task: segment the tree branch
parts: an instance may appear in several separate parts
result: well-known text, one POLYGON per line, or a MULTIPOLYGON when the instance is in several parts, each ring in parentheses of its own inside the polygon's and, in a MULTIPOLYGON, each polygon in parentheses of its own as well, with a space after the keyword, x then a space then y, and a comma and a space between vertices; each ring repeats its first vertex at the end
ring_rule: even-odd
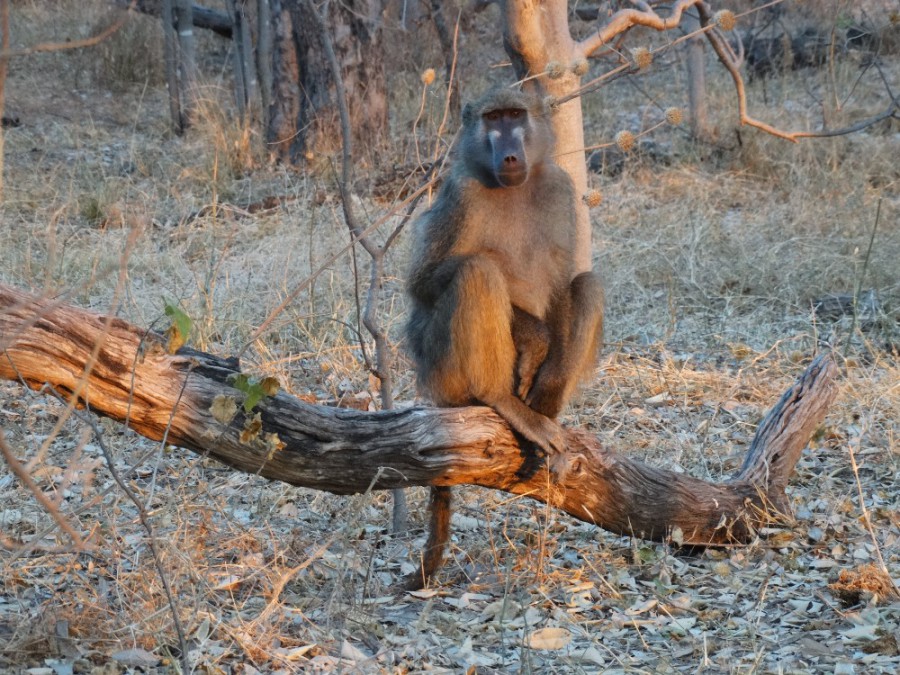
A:
MULTIPOLYGON (((108 38, 122 28, 130 17, 126 12, 121 18, 96 35, 88 38, 63 42, 54 42, 40 43, 31 47, 15 50, 10 49, 8 45, 4 43, 3 48, 0 52, 0 57, 5 59, 37 53, 43 53, 84 48, 94 46, 108 38)), ((132 0, 129 5, 133 4, 137 0, 132 0)))
POLYGON ((796 143, 800 138, 830 137, 850 134, 859 131, 900 112, 900 107, 892 95, 891 102, 886 110, 874 116, 840 129, 830 130, 788 132, 756 119, 747 112, 746 90, 743 78, 740 72, 740 61, 736 59, 730 46, 718 31, 712 30, 710 9, 706 2, 698 2, 697 6, 700 16, 701 26, 719 60, 729 73, 734 83, 738 106, 739 121, 742 126, 754 127, 772 135, 796 143))
POLYGON ((59 510, 57 506, 41 489, 35 482, 26 468, 15 456, 7 443, 2 429, 0 429, 0 453, 12 472, 17 477, 36 500, 53 519, 64 533, 70 538, 76 550, 81 551, 93 551, 95 546, 86 542, 59 510))
POLYGON ((678 0, 672 7, 671 14, 664 19, 643 3, 639 3, 646 9, 622 9, 612 15, 609 19, 599 30, 580 41, 577 47, 579 53, 585 58, 620 34, 638 25, 663 31, 677 27, 685 10, 698 4, 701 0, 678 0))
POLYGON ((743 469, 733 480, 717 484, 658 468, 601 449, 596 439, 580 431, 568 431, 569 472, 558 484, 520 448, 506 423, 490 409, 477 407, 450 409, 412 408, 371 413, 309 405, 283 393, 264 399, 249 414, 242 411, 243 394, 229 385, 229 377, 239 370, 237 359, 225 359, 189 349, 167 355, 161 337, 125 322, 32 296, 0 284, 0 377, 20 381, 38 390, 47 383, 63 394, 73 392, 94 349, 98 355, 78 398, 95 412, 128 423, 139 434, 159 441, 168 431, 168 442, 213 457, 241 471, 296 485, 346 494, 419 485, 472 484, 526 496, 556 506, 575 517, 620 534, 660 540, 678 531, 677 541, 687 544, 719 544, 747 542, 756 529, 788 506, 784 488, 803 447, 836 395, 835 366, 829 355, 819 356, 769 415, 761 427, 743 469))
MULTIPOLYGON (((233 21, 227 13, 214 10, 197 4, 193 4, 192 11, 192 21, 194 26, 210 30, 220 36, 231 39, 233 35, 233 21)), ((160 18, 162 14, 162 3, 158 0, 114 0, 114 5, 128 9, 132 9, 141 13, 160 18)))

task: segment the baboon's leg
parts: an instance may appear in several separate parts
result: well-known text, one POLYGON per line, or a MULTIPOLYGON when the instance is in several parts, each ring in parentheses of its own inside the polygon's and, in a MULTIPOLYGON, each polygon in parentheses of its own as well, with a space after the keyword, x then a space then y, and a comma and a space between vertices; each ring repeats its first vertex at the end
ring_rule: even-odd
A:
POLYGON ((604 290, 599 276, 593 272, 585 272, 577 276, 573 281, 570 288, 572 303, 573 318, 570 342, 568 365, 575 385, 580 378, 589 376, 597 361, 603 335, 604 290))
POLYGON ((429 535, 425 546, 420 570, 408 576, 403 586, 408 590, 418 590, 428 583, 443 563, 444 555, 449 538, 452 503, 452 492, 450 487, 431 487, 429 514, 429 535))
POLYGON ((545 359, 549 350, 550 338, 550 333, 546 324, 533 315, 514 306, 513 313, 512 334, 517 353, 517 374, 516 393, 520 399, 525 400, 532 386, 534 378, 545 359))
POLYGON ((455 299, 450 328, 449 350, 434 373, 430 387, 435 402, 441 405, 463 405, 477 401, 494 408, 514 429, 545 453, 554 453, 564 451, 564 434, 559 424, 532 409, 514 394, 517 353, 512 334, 512 310, 506 280, 499 266, 487 255, 472 255, 460 264, 453 282, 446 295, 455 299))
POLYGON ((494 400, 512 392, 516 357, 516 350, 512 336, 512 309, 506 280, 499 266, 488 255, 474 255, 466 258, 459 266, 449 293, 453 293, 455 306, 451 308, 450 344, 442 374, 454 380, 458 377, 464 378, 468 397, 491 405, 494 400))
POLYGON ((552 336, 549 354, 526 401, 532 408, 549 417, 556 417, 572 394, 580 378, 589 374, 595 362, 602 337, 603 305, 603 289, 599 278, 594 272, 586 272, 577 276, 570 284, 569 303, 561 303, 567 316, 555 316, 548 319, 552 336), (567 325, 559 325, 561 320, 567 325), (563 335, 559 340, 556 335, 563 335))

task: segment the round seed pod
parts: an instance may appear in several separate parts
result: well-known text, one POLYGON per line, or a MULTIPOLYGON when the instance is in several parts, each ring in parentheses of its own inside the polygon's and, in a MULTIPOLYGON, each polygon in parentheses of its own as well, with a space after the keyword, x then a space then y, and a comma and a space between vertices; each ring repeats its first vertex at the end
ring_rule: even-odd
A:
POLYGON ((427 68, 421 75, 421 81, 426 87, 430 85, 435 81, 436 75, 434 68, 427 68))
POLYGON ((644 70, 650 67, 653 61, 653 54, 645 47, 639 47, 632 50, 632 56, 634 64, 641 70, 644 70))
POLYGON ((633 147, 636 139, 633 133, 627 130, 622 130, 617 133, 615 137, 616 145, 624 152, 629 152, 633 147))
POLYGON ((591 189, 585 194, 583 198, 585 202, 589 208, 594 208, 598 206, 602 203, 603 199, 602 194, 599 190, 591 189))
POLYGON ((681 108, 672 106, 665 109, 665 118, 668 123, 674 126, 680 125, 683 121, 684 116, 681 108))
POLYGON ((552 61, 547 64, 546 70, 547 76, 551 79, 557 79, 562 78, 566 71, 566 69, 560 62, 552 61))
POLYGON ((713 17, 713 23, 724 31, 730 31, 735 28, 737 20, 733 12, 727 9, 722 9, 715 13, 713 17))

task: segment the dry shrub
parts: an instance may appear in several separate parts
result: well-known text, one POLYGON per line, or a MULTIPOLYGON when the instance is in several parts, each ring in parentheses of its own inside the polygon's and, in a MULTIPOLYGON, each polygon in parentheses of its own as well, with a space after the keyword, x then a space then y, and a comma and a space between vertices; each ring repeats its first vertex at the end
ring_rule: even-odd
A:
MULTIPOLYGON (((127 19, 120 29, 91 49, 83 50, 81 57, 83 65, 98 85, 116 91, 120 91, 136 84, 160 85, 164 80, 163 53, 163 36, 159 19, 129 11, 127 19)), ((89 35, 100 34, 122 19, 123 11, 105 13, 90 27, 89 35)))
POLYGON ((210 175, 216 179, 229 180, 243 176, 263 163, 263 151, 256 125, 247 120, 240 120, 231 106, 224 103, 228 93, 214 87, 204 87, 199 98, 192 127, 202 138, 207 157, 211 160, 210 175))

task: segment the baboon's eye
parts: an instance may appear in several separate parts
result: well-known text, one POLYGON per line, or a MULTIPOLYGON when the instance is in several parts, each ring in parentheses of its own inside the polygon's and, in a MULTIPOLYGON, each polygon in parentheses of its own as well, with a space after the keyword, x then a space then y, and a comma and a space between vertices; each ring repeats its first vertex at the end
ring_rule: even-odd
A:
POLYGON ((524 111, 517 109, 511 109, 508 114, 511 118, 516 119, 520 118, 523 114, 524 111))
POLYGON ((500 111, 496 110, 487 111, 483 116, 486 120, 491 121, 496 121, 500 119, 501 115, 500 111))

